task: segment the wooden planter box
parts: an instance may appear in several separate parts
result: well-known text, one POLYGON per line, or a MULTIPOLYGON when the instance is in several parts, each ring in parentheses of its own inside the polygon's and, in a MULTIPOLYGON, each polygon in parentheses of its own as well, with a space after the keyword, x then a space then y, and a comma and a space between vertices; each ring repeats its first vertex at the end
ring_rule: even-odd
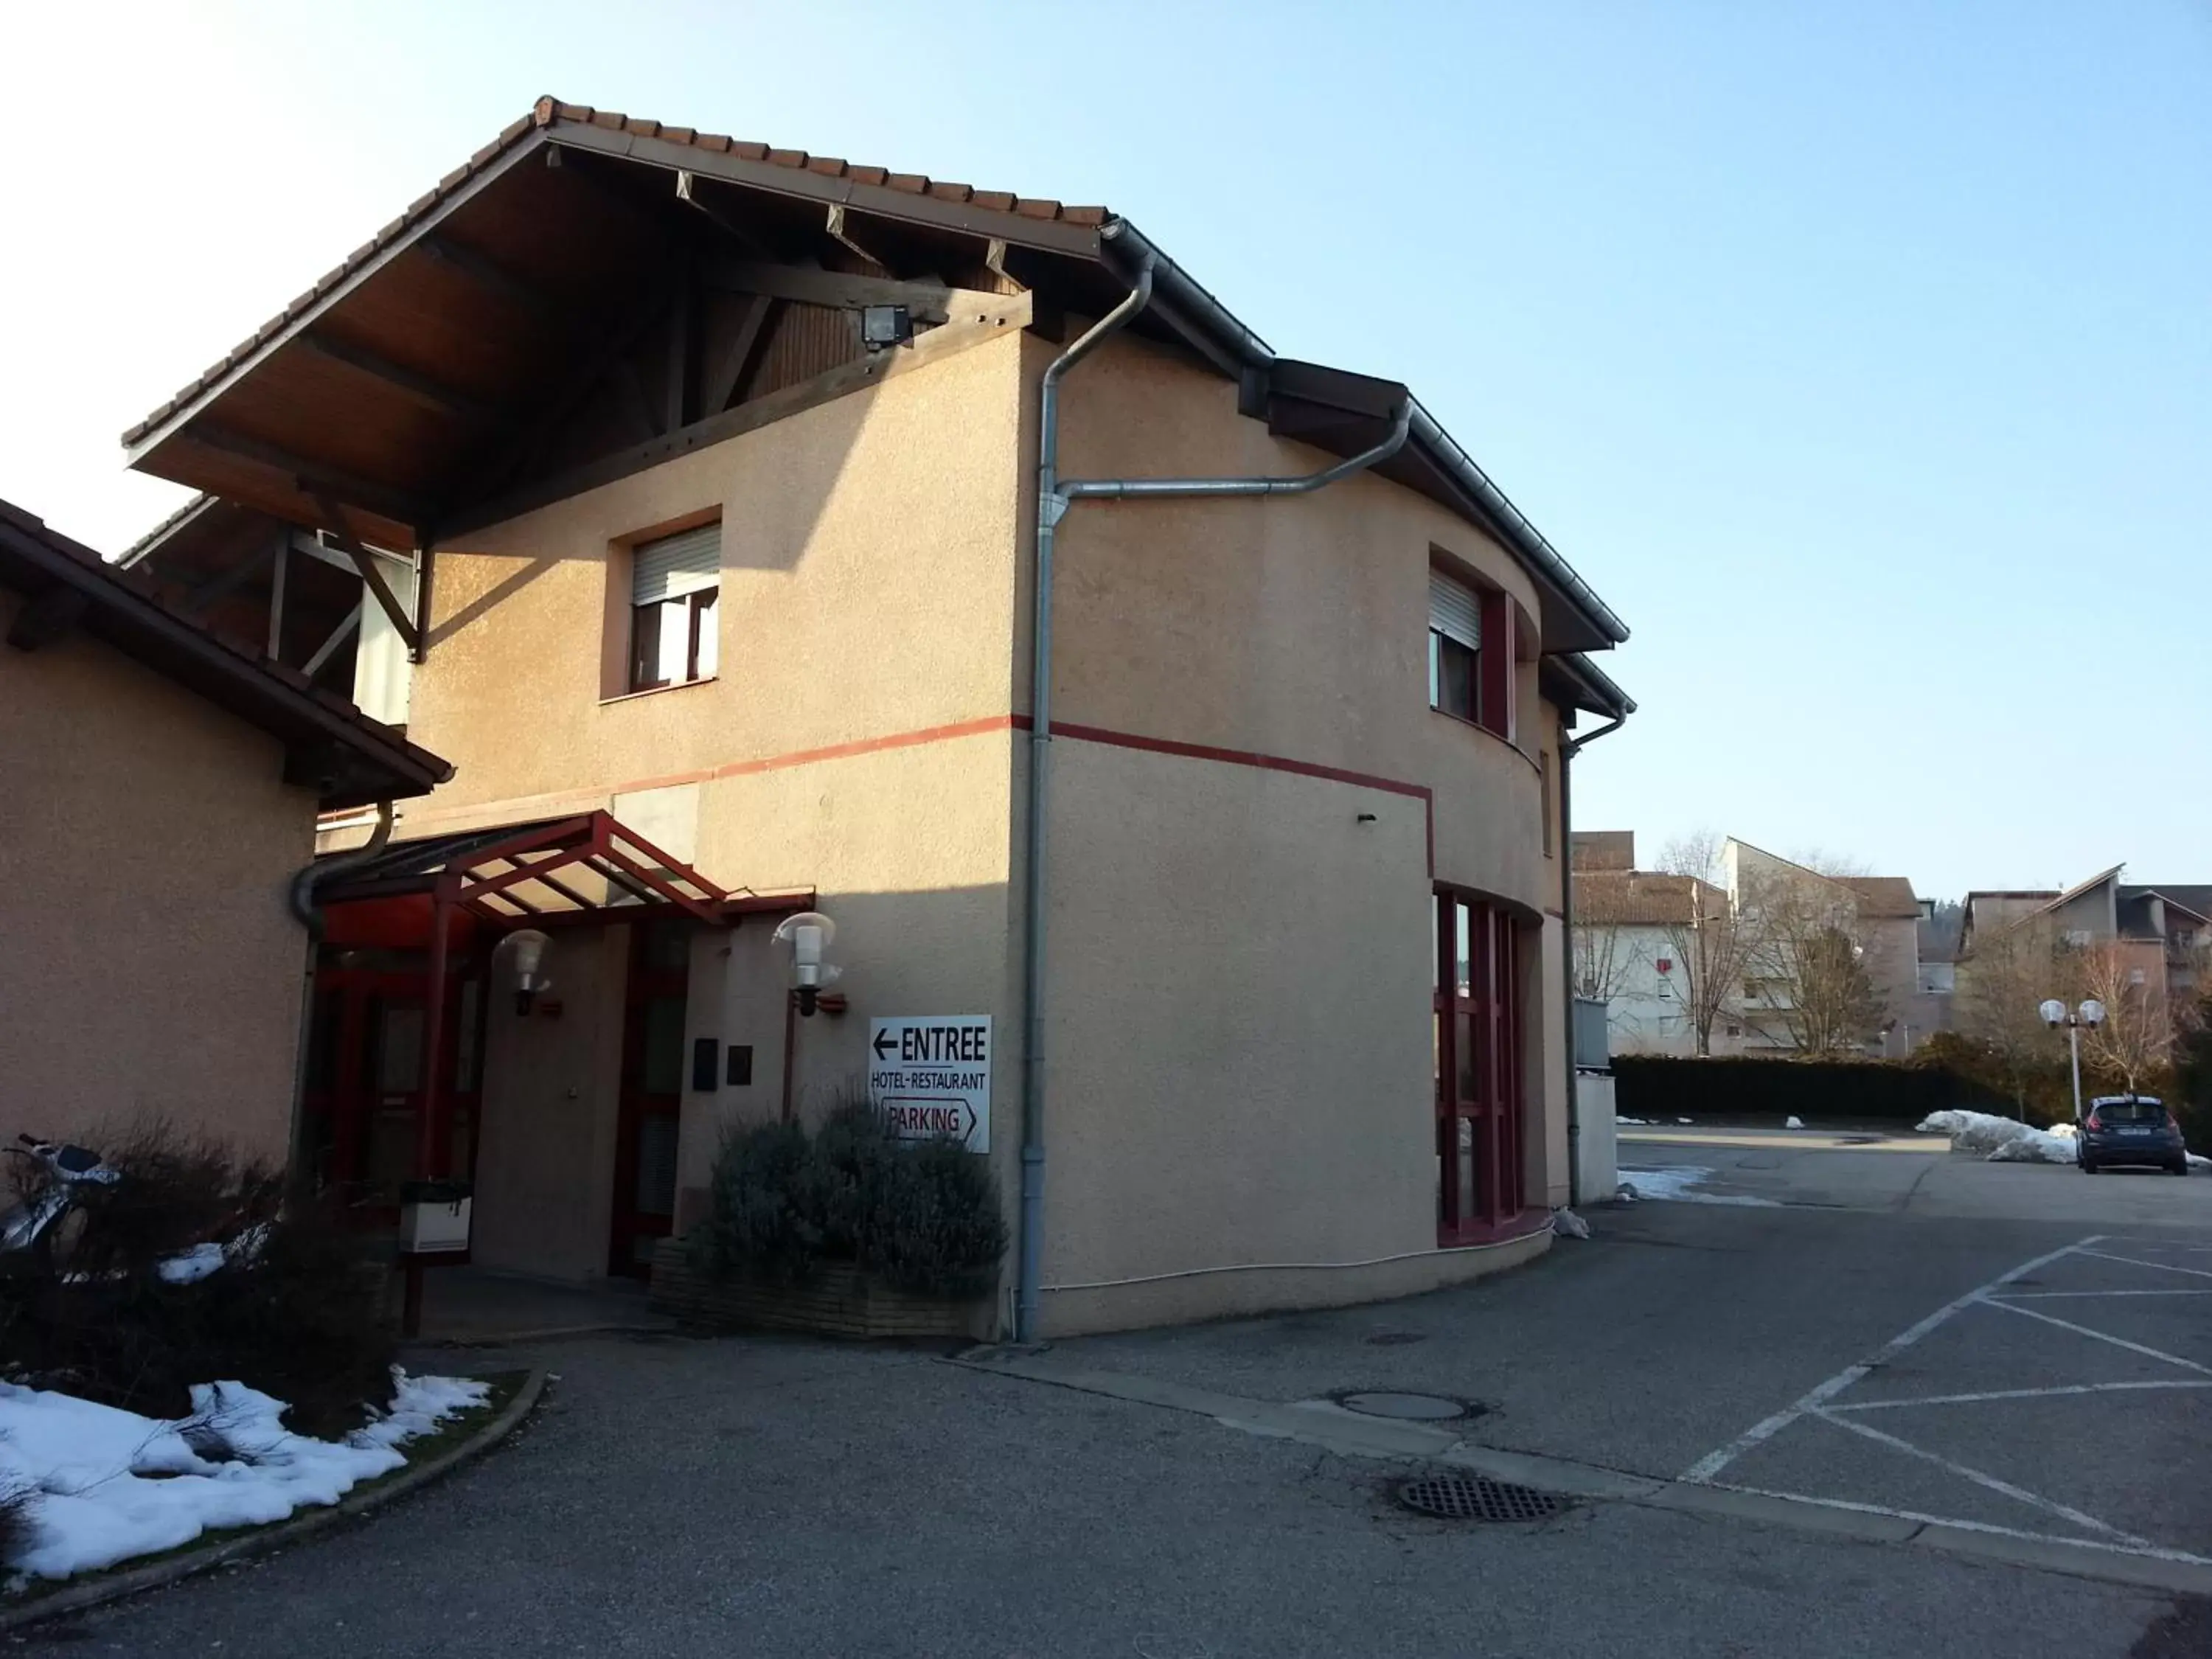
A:
POLYGON ((714 1279, 694 1267, 684 1240, 664 1239, 654 1252, 648 1291, 648 1308, 672 1316, 684 1324, 719 1329, 792 1331, 857 1339, 988 1339, 991 1307, 990 1298, 952 1301, 916 1296, 884 1286, 848 1264, 826 1264, 804 1285, 781 1285, 714 1279))

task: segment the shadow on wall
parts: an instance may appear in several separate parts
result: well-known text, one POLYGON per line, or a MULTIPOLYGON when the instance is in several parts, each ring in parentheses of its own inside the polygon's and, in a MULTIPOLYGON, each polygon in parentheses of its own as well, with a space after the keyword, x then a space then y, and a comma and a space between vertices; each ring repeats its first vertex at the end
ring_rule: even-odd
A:
MULTIPOLYGON (((873 469, 894 478, 915 468, 919 419, 884 418, 887 395, 896 407, 911 402, 919 383, 903 374, 892 381, 871 385, 652 469, 671 475, 687 466, 703 470, 687 476, 707 480, 696 493, 702 505, 744 498, 744 513, 726 516, 722 556, 724 568, 790 572, 799 563, 848 479, 873 469)), ((589 514, 571 525, 550 519, 594 492, 588 489, 501 522, 528 526, 522 539, 538 544, 565 539, 569 544, 524 557, 476 550, 470 544, 501 527, 465 533, 441 552, 506 571, 433 626, 428 641, 432 648, 468 628, 565 561, 604 559, 610 538, 592 533, 589 514)), ((599 489, 635 488, 640 473, 599 489)), ((941 471, 945 454, 933 449, 927 458, 941 471)), ((931 365, 930 382, 939 380, 947 365, 931 365)))

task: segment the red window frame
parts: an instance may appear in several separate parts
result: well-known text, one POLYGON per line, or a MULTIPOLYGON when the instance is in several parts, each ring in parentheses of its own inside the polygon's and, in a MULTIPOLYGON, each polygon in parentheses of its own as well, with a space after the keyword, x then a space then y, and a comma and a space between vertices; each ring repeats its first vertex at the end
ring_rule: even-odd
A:
POLYGON ((1432 984, 1432 1031, 1437 1131, 1438 1242, 1443 1246, 1480 1241, 1517 1217, 1525 1205, 1525 1013, 1522 962, 1523 925, 1516 915, 1478 893, 1439 885, 1431 908, 1435 955, 1432 984))

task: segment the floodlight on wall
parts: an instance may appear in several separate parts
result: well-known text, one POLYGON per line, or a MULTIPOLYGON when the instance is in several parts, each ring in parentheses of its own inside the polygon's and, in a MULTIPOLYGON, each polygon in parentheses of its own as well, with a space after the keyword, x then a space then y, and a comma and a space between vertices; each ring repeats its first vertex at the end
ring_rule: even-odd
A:
POLYGON ((866 306, 860 313, 862 344, 872 354, 896 346, 912 343, 914 331, 910 312, 904 305, 866 306))
POLYGON ((508 953, 516 975, 516 1011, 519 1015, 529 1014, 534 996, 550 988, 550 980, 541 972, 544 953, 550 939, 544 932, 525 928, 512 933, 502 941, 501 948, 508 953))
POLYGON ((836 924, 827 916, 817 912, 801 912, 786 918, 774 933, 775 942, 789 946, 792 957, 792 981, 799 1014, 810 1017, 816 1012, 821 992, 842 977, 842 969, 824 961, 824 953, 836 937, 836 924))

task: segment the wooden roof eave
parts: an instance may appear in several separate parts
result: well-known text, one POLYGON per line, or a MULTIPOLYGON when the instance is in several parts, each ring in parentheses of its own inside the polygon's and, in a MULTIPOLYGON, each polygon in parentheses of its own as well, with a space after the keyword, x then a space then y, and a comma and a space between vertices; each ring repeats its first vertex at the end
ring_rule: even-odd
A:
POLYGON ((125 466, 168 476, 152 462, 161 449, 234 386, 434 231, 445 221, 550 143, 549 128, 527 126, 509 141, 504 153, 491 159, 441 199, 423 210, 419 219, 386 243, 333 275, 326 286, 295 305, 188 396, 125 441, 125 466))

